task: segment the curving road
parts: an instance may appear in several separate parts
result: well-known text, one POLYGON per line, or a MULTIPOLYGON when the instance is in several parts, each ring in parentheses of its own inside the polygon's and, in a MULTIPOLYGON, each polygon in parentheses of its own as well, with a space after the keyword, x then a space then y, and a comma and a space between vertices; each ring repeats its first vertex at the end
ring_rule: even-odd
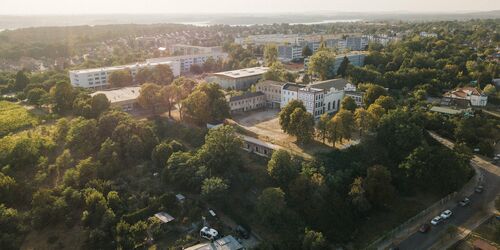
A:
MULTIPOLYGON (((451 237, 447 234, 447 230, 451 224, 456 227, 461 231, 465 233, 464 236, 477 227, 486 218, 490 216, 495 211, 494 206, 494 200, 499 195, 500 189, 500 168, 492 164, 484 158, 479 156, 475 155, 471 161, 471 165, 479 171, 480 175, 480 182, 486 189, 481 193, 474 193, 468 197, 472 200, 469 205, 465 207, 461 207, 456 204, 449 208, 453 213, 452 217, 439 224, 436 226, 432 226, 431 230, 426 233, 415 232, 399 243, 399 248, 404 250, 442 249, 453 244, 461 238, 459 237, 451 237)), ((444 145, 451 148, 455 145, 450 141, 439 136, 433 132, 429 132, 431 136, 444 145)))

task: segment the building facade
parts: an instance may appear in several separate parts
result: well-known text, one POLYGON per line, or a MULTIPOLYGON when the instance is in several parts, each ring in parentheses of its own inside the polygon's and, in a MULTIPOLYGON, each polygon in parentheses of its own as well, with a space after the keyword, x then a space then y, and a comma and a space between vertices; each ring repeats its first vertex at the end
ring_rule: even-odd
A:
POLYGON ((316 120, 324 113, 331 114, 338 111, 342 100, 346 94, 346 92, 352 92, 356 90, 356 87, 344 79, 333 79, 331 80, 317 82, 304 86, 293 84, 284 84, 282 91, 282 96, 281 107, 285 106, 292 100, 299 100, 304 103, 307 112, 311 113, 316 120))
POLYGON ((153 62, 139 63, 128 65, 117 66, 88 69, 80 70, 75 70, 69 71, 69 75, 70 79, 72 85, 76 87, 88 88, 97 89, 103 89, 108 87, 109 85, 108 79, 110 74, 115 71, 123 70, 127 70, 131 72, 132 77, 135 79, 135 76, 140 69, 147 68, 152 68, 158 65, 168 65, 171 69, 175 78, 180 75, 180 63, 173 61, 164 61, 162 62, 153 62))
POLYGON ((136 86, 132 87, 127 87, 116 89, 97 91, 91 94, 92 97, 98 94, 104 94, 110 102, 110 106, 121 110, 126 112, 133 111, 137 105, 137 99, 140 94, 140 87, 136 86))
POLYGON ((230 97, 228 99, 228 104, 230 108, 230 112, 233 113, 244 112, 258 109, 263 108, 266 106, 266 98, 265 94, 259 91, 255 92, 247 92, 242 95, 238 96, 230 97))
POLYGON ((265 81, 258 82, 256 85, 256 90, 261 92, 265 94, 266 102, 267 107, 274 108, 280 108, 282 90, 283 86, 287 83, 283 82, 273 81, 269 80, 265 80, 265 81))
POLYGON ((151 63, 171 62, 175 62, 179 63, 180 67, 180 72, 185 73, 190 71, 192 65, 202 65, 208 58, 212 58, 216 60, 222 59, 223 60, 227 58, 228 54, 221 52, 210 52, 212 53, 197 54, 187 55, 175 56, 156 58, 147 59, 146 62, 151 63))
POLYGON ((246 90, 253 84, 257 83, 261 79, 263 75, 269 69, 266 67, 256 67, 252 68, 248 68, 230 71, 214 73, 204 79, 208 82, 213 82, 219 84, 222 88, 229 89, 242 90, 246 90))
POLYGON ((221 46, 209 47, 198 46, 182 44, 174 44, 169 47, 169 51, 171 54, 180 55, 192 55, 201 54, 218 53, 222 53, 223 51, 221 46))

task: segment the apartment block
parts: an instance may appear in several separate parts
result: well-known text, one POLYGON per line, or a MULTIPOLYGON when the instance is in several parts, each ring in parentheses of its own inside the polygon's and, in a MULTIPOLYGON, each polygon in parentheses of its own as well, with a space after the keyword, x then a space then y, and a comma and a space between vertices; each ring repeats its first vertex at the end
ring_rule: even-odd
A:
POLYGON ((228 89, 243 90, 247 90, 251 85, 256 83, 262 78, 263 74, 267 72, 268 68, 266 67, 254 67, 252 68, 248 68, 236 70, 214 73, 204 79, 208 82, 213 82, 219 84, 223 88, 228 89))
POLYGON ((151 63, 172 62, 176 62, 180 64, 180 69, 181 73, 189 72, 192 65, 202 65, 208 58, 212 58, 216 60, 220 59, 225 60, 229 54, 221 52, 212 52, 210 53, 199 54, 187 55, 175 56, 156 58, 148 59, 145 61, 151 63))
POLYGON ((158 65, 168 65, 171 69, 175 77, 179 76, 181 71, 179 62, 173 61, 164 61, 162 62, 153 62, 139 63, 127 65, 107 67, 89 69, 79 70, 75 70, 69 71, 69 75, 70 79, 72 85, 76 87, 99 89, 107 88, 109 84, 108 82, 108 78, 111 73, 115 71, 123 70, 127 70, 131 72, 132 77, 135 78, 135 76, 140 69, 147 68, 152 68, 158 65))

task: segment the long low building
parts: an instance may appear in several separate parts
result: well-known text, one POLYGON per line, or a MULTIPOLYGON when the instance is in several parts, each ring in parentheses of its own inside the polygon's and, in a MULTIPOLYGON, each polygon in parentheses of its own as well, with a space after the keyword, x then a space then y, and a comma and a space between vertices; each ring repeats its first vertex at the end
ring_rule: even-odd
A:
POLYGON ((265 94, 259 91, 257 92, 247 92, 242 95, 238 96, 229 97, 228 99, 228 103, 230 108, 230 112, 233 113, 242 112, 264 108, 266 105, 266 98, 265 94))
POLYGON ((239 135, 243 142, 242 149, 248 152, 254 153, 260 156, 266 157, 270 158, 272 156, 273 152, 277 150, 282 149, 282 147, 277 145, 265 142, 253 137, 248 136, 239 134, 239 135))
POLYGON ((97 91, 91 94, 92 97, 98 94, 104 94, 110 102, 110 106, 113 107, 118 108, 124 111, 132 111, 137 104, 137 99, 140 94, 140 87, 136 86, 132 87, 127 87, 116 89, 97 91))
POLYGON ((69 71, 69 75, 70 79, 72 85, 76 87, 88 88, 97 89, 102 89, 108 87, 109 83, 108 81, 109 75, 113 72, 123 70, 130 70, 133 79, 137 73, 140 69, 147 68, 152 68, 158 65, 168 65, 171 69, 175 78, 180 75, 180 63, 175 61, 164 61, 162 62, 150 62, 108 67, 97 68, 78 70, 73 70, 69 71))
POLYGON ((147 59, 146 62, 152 63, 171 62, 175 62, 179 63, 181 73, 189 72, 192 65, 202 65, 207 59, 212 58, 215 60, 219 60, 219 59, 223 60, 227 58, 229 54, 222 52, 212 52, 210 53, 206 53, 186 55, 174 56, 147 59))
POLYGON ((268 67, 254 67, 252 68, 248 68, 236 70, 214 73, 205 78, 207 82, 213 82, 219 84, 223 88, 228 89, 243 90, 247 90, 251 85, 256 83, 262 78, 264 73, 268 71, 268 67))

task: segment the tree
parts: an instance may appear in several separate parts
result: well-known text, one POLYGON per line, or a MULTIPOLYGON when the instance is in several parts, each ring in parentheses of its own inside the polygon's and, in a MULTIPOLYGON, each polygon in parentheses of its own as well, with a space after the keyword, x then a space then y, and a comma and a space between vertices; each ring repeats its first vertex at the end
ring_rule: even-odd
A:
POLYGON ((156 114, 158 107, 161 102, 160 92, 161 88, 159 85, 152 83, 146 83, 141 86, 139 98, 138 96, 137 100, 138 104, 145 109, 151 110, 150 111, 154 114, 156 114))
POLYGON ((386 96, 387 94, 387 92, 382 86, 374 84, 368 84, 363 99, 366 106, 370 106, 373 103, 381 96, 386 96))
POLYGON ((377 124, 384 114, 385 114, 386 110, 379 105, 377 104, 371 104, 367 110, 367 112, 371 115, 374 120, 374 124, 377 124))
POLYGON ((83 155, 93 151, 97 145, 95 143, 91 138, 97 138, 97 129, 96 131, 97 124, 96 120, 92 119, 84 119, 80 117, 72 121, 66 140, 70 148, 75 151, 83 155))
POLYGON ((72 109, 73 103, 75 96, 72 85, 70 83, 66 82, 59 82, 51 89, 50 94, 53 100, 55 105, 54 106, 55 111, 60 114, 64 114, 72 109))
POLYGON ((21 70, 17 72, 15 79, 15 84, 14 82, 15 89, 19 91, 22 90, 27 87, 29 83, 29 79, 26 75, 25 71, 23 70, 21 70))
POLYGON ((201 193, 202 197, 206 199, 211 201, 215 201, 219 200, 225 196, 227 192, 229 187, 227 183, 222 178, 216 177, 210 177, 212 178, 207 178, 203 181, 201 189, 201 193))
POLYGON ((183 117, 183 109, 184 111, 183 104, 185 103, 181 102, 188 97, 188 96, 193 90, 197 83, 196 81, 188 78, 183 77, 179 77, 172 82, 170 90, 174 100, 170 100, 175 104, 177 104, 179 112, 180 117, 181 121, 183 117))
POLYGON ((327 136, 328 130, 328 123, 331 118, 330 118, 329 114, 325 113, 321 115, 319 120, 316 125, 316 128, 319 132, 321 138, 324 144, 327 136))
POLYGON ((13 202, 15 200, 16 194, 17 183, 15 179, 1 172, 0 173, 0 204, 13 202))
POLYGON ((310 57, 308 68, 310 74, 319 76, 320 80, 326 80, 332 78, 335 74, 334 70, 335 64, 335 55, 331 52, 324 50, 320 50, 310 57))
POLYGON ((267 188, 262 191, 260 196, 258 197, 256 207, 258 213, 262 221, 263 222, 269 225, 273 225, 281 219, 282 215, 286 208, 285 193, 279 188, 267 188))
POLYGON ((277 62, 278 58, 278 51, 276 45, 272 44, 267 44, 264 48, 264 59, 266 66, 270 66, 277 62))
POLYGON ((135 76, 135 81, 137 84, 141 84, 149 82, 151 82, 152 77, 153 73, 151 69, 146 67, 147 68, 143 68, 139 69, 135 76))
POLYGON ((165 167, 166 164, 168 159, 173 153, 172 149, 168 143, 166 142, 161 142, 160 144, 156 145, 151 154, 151 158, 153 163, 156 167, 161 168, 165 167))
POLYGON ((395 189, 391 182, 392 181, 391 172, 385 167, 380 165, 376 165, 367 169, 367 176, 364 182, 364 186, 366 190, 366 194, 368 199, 371 203, 380 207, 388 206, 393 199, 395 195, 395 189))
POLYGON ((348 96, 345 96, 341 102, 341 109, 347 110, 351 112, 354 112, 356 110, 357 106, 356 102, 355 101, 352 97, 348 96))
POLYGON ((304 236, 303 238, 302 249, 305 250, 324 250, 329 249, 327 242, 325 238, 321 232, 317 232, 312 230, 308 228, 305 228, 304 236))
POLYGON ((413 113, 406 109, 398 109, 390 111, 387 115, 384 115, 380 121, 378 128, 377 139, 382 145, 384 145, 391 154, 392 159, 397 161, 402 159, 410 152, 419 145, 421 144, 423 137, 423 124, 417 123, 419 122, 418 113, 413 113))
POLYGON ((309 48, 310 47, 306 45, 306 46, 303 47, 302 51, 302 55, 305 59, 306 58, 312 55, 313 53, 313 51, 309 48))
POLYGON ((375 100, 374 104, 379 105, 387 111, 396 108, 396 104, 395 99, 390 96, 386 96, 384 95, 379 97, 375 100))
POLYGON ((176 89, 175 91, 176 86, 172 84, 169 85, 161 87, 160 94, 161 103, 167 108, 168 112, 168 116, 171 117, 171 111, 175 104, 176 97, 175 94, 176 89))
POLYGON ((488 84, 484 87, 483 92, 483 93, 489 96, 494 95, 496 92, 496 87, 492 84, 488 84))
POLYGON ((263 77, 264 80, 280 81, 287 82, 292 82, 296 79, 296 75, 292 73, 285 69, 285 68, 281 62, 274 62, 264 74, 263 77))
POLYGON ((357 177, 353 182, 351 185, 351 188, 349 192, 349 196, 351 200, 351 202, 358 211, 362 213, 369 211, 371 209, 371 205, 367 199, 366 197, 365 190, 363 186, 364 181, 362 177, 357 177))
POLYGON ((300 108, 296 108, 290 116, 290 122, 288 130, 288 133, 297 137, 297 141, 300 143, 306 143, 310 142, 313 138, 314 132, 314 119, 312 115, 308 112, 300 108))
POLYGON ((237 137, 234 129, 231 126, 225 125, 217 128, 211 129, 205 137, 205 143, 198 151, 196 155, 200 161, 205 165, 212 174, 222 174, 227 175, 232 174, 235 169, 240 165, 240 149, 242 145, 241 139, 237 137))
POLYGON ((350 63, 349 58, 348 60, 347 56, 344 56, 344 57, 338 69, 337 70, 337 75, 339 75, 343 77, 343 78, 347 76, 347 70, 350 63))
POLYGON ((279 114, 279 122, 281 127, 284 132, 288 133, 288 131, 291 125, 290 118, 291 114, 295 111, 296 107, 301 109, 306 110, 304 105, 301 101, 297 100, 291 100, 286 106, 282 108, 279 114))
POLYGON ((357 108, 354 113, 354 117, 356 126, 359 130, 360 136, 369 131, 375 126, 375 119, 372 114, 363 108, 357 108))
POLYGON ((173 74, 171 67, 166 64, 157 64, 153 69, 153 74, 151 78, 151 81, 159 85, 167 85, 171 83, 174 79, 174 72, 173 74))
POLYGON ((216 61, 213 57, 211 57, 211 56, 207 58, 203 64, 203 71, 206 72, 212 72, 218 69, 219 68, 216 61))
POLYGON ((104 112, 109 109, 110 105, 110 101, 107 99, 106 95, 102 94, 97 94, 91 97, 91 105, 93 118, 97 118, 98 117, 104 112))
POLYGON ((34 88, 30 90, 29 90, 27 94, 27 97, 28 103, 38 106, 40 106, 48 102, 48 98, 49 98, 48 94, 44 89, 40 88, 34 88))
POLYGON ((4 249, 9 250, 20 249, 23 242, 24 235, 25 229, 23 229, 22 217, 16 209, 7 207, 4 204, 0 203, 0 246, 4 249))
POLYGON ((110 73, 108 77, 108 82, 111 87, 117 88, 122 87, 129 86, 133 84, 133 78, 131 73, 130 70, 118 70, 110 73))
POLYGON ((271 158, 268 163, 267 169, 268 173, 276 182, 280 187, 288 187, 289 183, 298 175, 298 169, 296 165, 292 160, 291 155, 287 151, 279 149, 281 150, 274 151, 271 158))
POLYGON ((203 73, 203 70, 202 66, 201 66, 197 64, 194 64, 190 66, 190 72, 196 75, 199 75, 203 73))
POLYGON ((353 115, 350 111, 344 110, 340 110, 331 120, 328 126, 328 139, 333 143, 340 140, 341 141, 344 139, 350 139, 354 128, 354 119, 353 115))
POLYGON ((220 121, 229 116, 229 106, 225 98, 225 96, 220 86, 214 83, 201 83, 195 87, 194 91, 190 93, 188 97, 184 100, 183 100, 182 104, 185 108, 185 112, 192 118, 199 123, 202 124, 209 122, 220 121))

